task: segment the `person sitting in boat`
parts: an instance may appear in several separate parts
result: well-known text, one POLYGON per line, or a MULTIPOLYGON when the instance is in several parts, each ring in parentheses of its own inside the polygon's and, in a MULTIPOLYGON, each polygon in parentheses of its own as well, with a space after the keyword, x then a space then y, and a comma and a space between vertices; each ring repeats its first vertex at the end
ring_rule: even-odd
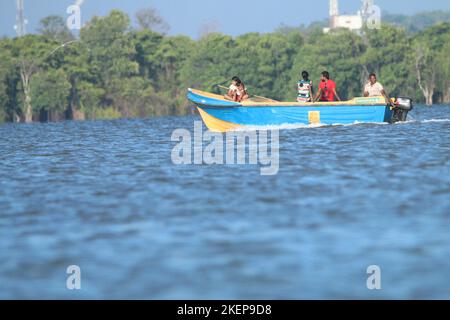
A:
POLYGON ((297 84, 297 88, 298 92, 297 101, 300 102, 311 102, 313 95, 313 84, 311 80, 309 80, 309 74, 307 71, 303 71, 302 74, 302 80, 300 80, 297 84))
POLYGON ((235 101, 236 99, 237 85, 237 80, 241 80, 237 77, 233 77, 231 83, 230 88, 229 86, 228 93, 223 97, 228 100, 235 101))
POLYGON ((371 73, 369 77, 369 82, 365 85, 364 90, 364 97, 374 97, 383 96, 385 99, 387 104, 391 104, 390 98, 388 96, 385 91, 383 86, 378 81, 377 83, 377 78, 375 73, 371 73))
POLYGON ((249 97, 248 93, 244 84, 240 79, 240 78, 236 76, 232 78, 232 82, 229 88, 227 95, 224 95, 225 99, 237 102, 241 102, 244 100, 248 99, 249 97))
POLYGON ((323 71, 321 77, 321 81, 319 85, 319 90, 314 100, 314 101, 329 102, 335 101, 335 96, 340 102, 341 100, 336 90, 336 85, 334 81, 330 79, 330 77, 329 72, 325 71, 323 71))

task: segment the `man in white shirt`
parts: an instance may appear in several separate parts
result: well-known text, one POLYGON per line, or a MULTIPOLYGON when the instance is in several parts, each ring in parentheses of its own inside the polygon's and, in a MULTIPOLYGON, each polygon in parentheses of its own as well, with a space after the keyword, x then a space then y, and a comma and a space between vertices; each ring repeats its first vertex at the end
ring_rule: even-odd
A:
POLYGON ((375 74, 373 72, 369 77, 369 82, 365 85, 364 90, 364 96, 366 97, 383 96, 386 100, 386 104, 391 104, 391 101, 385 91, 383 86, 378 82, 377 83, 377 78, 375 74))

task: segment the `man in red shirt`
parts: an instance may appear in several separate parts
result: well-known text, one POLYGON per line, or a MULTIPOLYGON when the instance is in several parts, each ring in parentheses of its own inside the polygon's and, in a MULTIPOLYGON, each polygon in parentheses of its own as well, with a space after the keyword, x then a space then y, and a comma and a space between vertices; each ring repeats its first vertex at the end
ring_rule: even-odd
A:
POLYGON ((335 100, 334 97, 335 97, 335 95, 339 102, 341 100, 336 90, 336 85, 334 81, 330 79, 329 73, 327 71, 323 71, 325 72, 322 72, 321 81, 319 85, 319 89, 314 101, 318 100, 322 102, 331 102, 335 100))

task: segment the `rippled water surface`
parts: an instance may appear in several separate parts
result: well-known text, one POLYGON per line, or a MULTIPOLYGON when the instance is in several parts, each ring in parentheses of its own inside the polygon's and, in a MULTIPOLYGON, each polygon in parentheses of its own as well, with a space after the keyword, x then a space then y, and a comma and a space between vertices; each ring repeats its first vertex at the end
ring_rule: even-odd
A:
POLYGON ((137 298, 148 299, 311 298, 450 298, 450 174, 449 169, 450 133, 450 106, 416 107, 407 123, 393 125, 367 124, 313 128, 284 129, 280 131, 280 170, 276 176, 260 176, 260 167, 251 165, 174 165, 171 160, 171 133, 177 128, 193 129, 194 116, 152 119, 38 124, 4 124, 0 129, 0 298, 137 298), (74 292, 66 289, 66 268, 70 265, 79 265, 82 273, 82 289, 74 292), (377 264, 381 268, 382 290, 368 290, 366 267, 377 264))

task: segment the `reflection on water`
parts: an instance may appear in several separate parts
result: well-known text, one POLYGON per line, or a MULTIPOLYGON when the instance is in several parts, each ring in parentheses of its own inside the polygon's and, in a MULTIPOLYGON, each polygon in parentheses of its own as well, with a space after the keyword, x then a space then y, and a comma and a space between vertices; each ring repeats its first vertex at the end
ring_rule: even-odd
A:
POLYGON ((146 120, 129 120, 22 125, 7 124, 0 127, 0 298, 253 298, 450 298, 450 243, 449 106, 432 108, 416 107, 407 123, 392 125, 365 124, 282 130, 280 134, 280 170, 277 176, 261 176, 258 166, 238 165, 196 165, 174 166, 171 161, 171 133, 176 128, 192 129, 195 117, 174 117, 146 120), (370 292, 366 287, 366 267, 373 264, 381 266, 383 290, 370 292), (80 265, 82 272, 82 291, 66 290, 66 267, 73 264, 80 265))

